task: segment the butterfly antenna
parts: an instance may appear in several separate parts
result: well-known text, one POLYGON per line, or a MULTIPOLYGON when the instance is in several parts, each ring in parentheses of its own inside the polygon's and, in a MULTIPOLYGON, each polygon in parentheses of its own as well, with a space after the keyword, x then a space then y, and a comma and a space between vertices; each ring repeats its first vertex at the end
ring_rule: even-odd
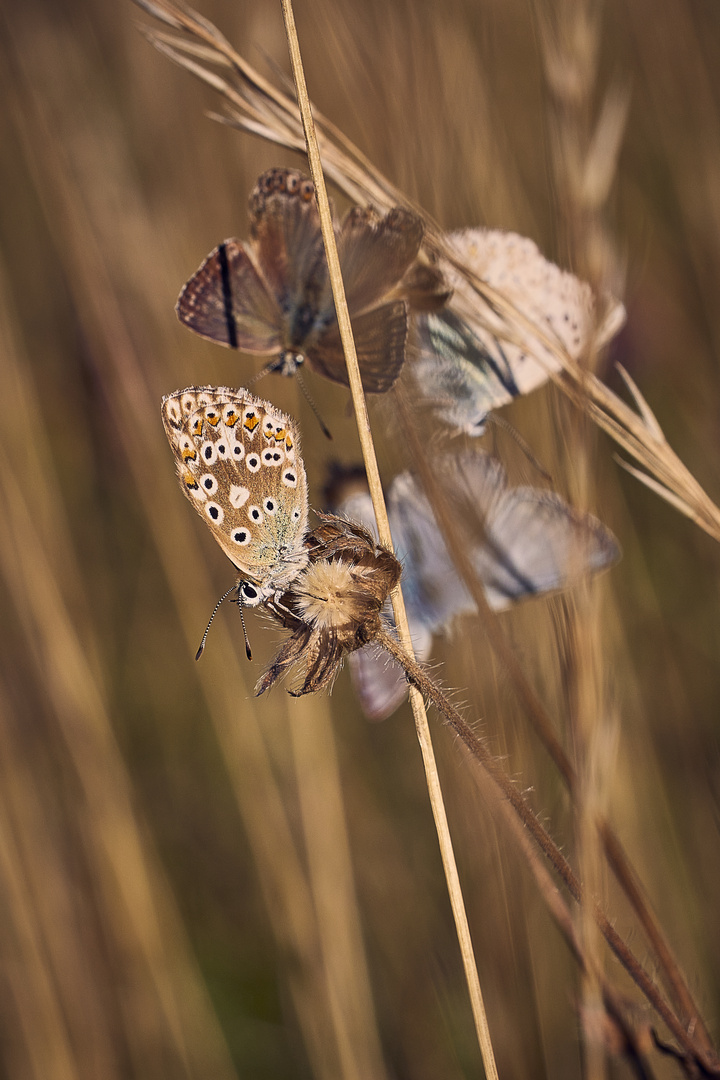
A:
POLYGON ((306 386, 298 371, 295 376, 300 389, 314 414, 319 424, 324 435, 331 441, 333 436, 322 420, 319 411, 306 386))
POLYGON ((276 360, 274 359, 267 364, 247 382, 248 388, 253 386, 258 381, 266 375, 273 371, 276 366, 276 360))
POLYGON ((243 597, 242 590, 239 588, 237 602, 240 615, 244 638, 247 660, 252 661, 252 655, 245 623, 244 619, 243 604, 243 597))
POLYGON ((539 461, 532 451, 529 445, 513 425, 504 418, 498 415, 494 412, 490 412, 487 416, 486 420, 502 430, 506 431, 515 441, 525 455, 530 463, 545 480, 552 483, 552 477, 539 461))
POLYGON ((232 591, 239 587, 235 584, 227 590, 227 591, 217 602, 210 618, 195 657, 196 661, 199 660, 204 650, 206 640, 212 623, 216 614, 222 603, 232 591))

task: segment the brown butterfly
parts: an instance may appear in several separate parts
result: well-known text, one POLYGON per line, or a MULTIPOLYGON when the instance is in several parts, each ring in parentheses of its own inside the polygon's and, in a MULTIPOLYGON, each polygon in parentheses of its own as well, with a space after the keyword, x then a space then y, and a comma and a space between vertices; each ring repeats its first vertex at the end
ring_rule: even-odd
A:
MULTIPOLYGON (((259 177, 250 199, 250 240, 227 239, 212 252, 182 289, 176 308, 180 320, 197 333, 229 347, 274 358, 266 370, 292 376, 305 360, 314 371, 347 386, 347 374, 326 262, 312 180, 295 170, 273 168, 259 177)), ((366 390, 379 394, 391 388, 403 365, 408 326, 408 304, 427 310, 441 306, 449 295, 439 270, 417 259, 424 233, 421 218, 404 208, 393 208, 384 217, 369 209, 353 207, 335 228, 339 255, 360 368, 366 390)))

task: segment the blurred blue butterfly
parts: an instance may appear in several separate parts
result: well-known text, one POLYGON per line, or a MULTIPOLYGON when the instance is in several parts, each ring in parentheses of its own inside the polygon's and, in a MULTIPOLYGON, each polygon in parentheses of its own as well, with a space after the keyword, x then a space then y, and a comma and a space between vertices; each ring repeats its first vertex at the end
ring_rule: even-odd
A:
MULTIPOLYGON (((445 424, 458 432, 474 436, 482 434, 490 411, 540 386, 560 365, 556 356, 538 337, 522 327, 514 328, 519 343, 507 341, 507 322, 469 286, 465 277, 445 259, 439 264, 445 279, 454 291, 449 305, 441 311, 419 315, 413 322, 417 357, 408 369, 424 404, 432 408, 445 424)), ((605 312, 599 319, 591 287, 545 259, 533 241, 516 234, 477 228, 449 234, 446 239, 450 251, 477 276, 508 299, 528 321, 559 344, 576 360, 593 344, 598 348, 607 343, 621 327, 626 315, 622 303, 605 297, 605 312)))
MULTIPOLYGON (((529 487, 509 487, 503 465, 495 458, 477 449, 457 455, 439 456, 433 465, 451 508, 463 530, 468 550, 491 609, 502 611, 521 599, 570 586, 585 574, 601 570, 619 559, 619 547, 612 533, 594 516, 574 510, 556 493, 529 487)), ((396 553, 404 566, 402 585, 415 652, 421 661, 430 657, 433 635, 447 630, 456 616, 476 611, 474 602, 458 576, 426 496, 418 480, 408 471, 397 476, 389 488, 388 511, 396 553)), ((391 714, 403 700, 408 688, 401 668, 373 644, 349 656, 351 675, 364 712, 371 719, 382 719, 391 714)), ((375 530, 375 521, 369 493, 356 491, 338 502, 335 512, 375 530)))

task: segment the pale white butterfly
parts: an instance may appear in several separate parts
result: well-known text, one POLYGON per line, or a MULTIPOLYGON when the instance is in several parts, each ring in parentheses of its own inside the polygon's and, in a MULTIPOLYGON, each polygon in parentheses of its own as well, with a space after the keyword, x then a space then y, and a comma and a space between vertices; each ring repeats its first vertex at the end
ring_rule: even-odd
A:
MULTIPOLYGON (((560 366, 557 357, 532 332, 519 330, 522 345, 503 340, 504 319, 474 291, 462 274, 446 260, 441 260, 442 272, 454 291, 449 306, 439 312, 420 315, 413 321, 418 355, 408 370, 426 404, 433 408, 448 427, 473 436, 482 434, 489 412, 540 386, 560 366)), ((513 233, 477 228, 449 234, 446 239, 451 251, 484 281, 511 301, 524 317, 563 346, 572 358, 579 358, 589 346, 592 334, 597 348, 607 343, 622 326, 626 314, 622 303, 607 297, 599 319, 591 286, 545 259, 533 241, 513 233)))
MULTIPOLYGON (((510 487, 502 464, 478 448, 456 455, 441 455, 433 466, 459 525, 490 607, 499 612, 521 599, 570 586, 586 573, 599 571, 616 561, 620 552, 613 534, 594 516, 574 510, 556 493, 529 487, 510 487)), ((447 629, 456 616, 475 611, 475 604, 458 576, 419 480, 406 471, 395 478, 388 492, 388 511, 396 554, 403 564, 402 586, 416 654, 421 661, 430 657, 433 635, 447 629)), ((404 699, 407 688, 402 669, 372 644, 349 656, 351 675, 364 712, 372 719, 381 719, 392 713, 404 699)), ((356 491, 338 505, 337 512, 370 528, 376 528, 369 494, 356 491)))

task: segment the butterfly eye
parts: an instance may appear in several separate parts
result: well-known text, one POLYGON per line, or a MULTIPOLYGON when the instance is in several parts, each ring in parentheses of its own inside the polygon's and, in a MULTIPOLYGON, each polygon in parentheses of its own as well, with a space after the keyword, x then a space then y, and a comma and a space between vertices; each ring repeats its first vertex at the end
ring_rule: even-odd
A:
POLYGON ((276 505, 275 501, 271 498, 266 498, 263 503, 263 507, 266 513, 271 516, 276 513, 276 505))
POLYGON ((247 546, 251 541, 251 535, 250 530, 243 528, 239 528, 232 531, 231 535, 233 542, 239 546, 247 546))
POLYGON ((239 586, 238 591, 241 602, 248 606, 254 607, 259 605, 260 601, 260 595, 257 589, 248 581, 242 581, 239 586))
POLYGON ((282 480, 284 485, 288 487, 295 488, 297 485, 297 476, 294 470, 288 469, 283 473, 282 480))
POLYGON ((214 494, 218 488, 218 483, 216 478, 210 473, 206 473, 200 478, 199 482, 202 488, 209 494, 214 494))
POLYGON ((215 462, 217 455, 216 443, 210 441, 206 441, 201 445, 200 454, 203 461, 208 464, 211 464, 215 462))
POLYGON ((247 467, 251 473, 256 473, 260 469, 261 463, 259 455, 255 454, 252 454, 247 457, 246 461, 247 467))
POLYGON ((291 517, 294 522, 296 522, 300 519, 301 515, 300 510, 296 509, 292 512, 292 513, 291 517))
POLYGON ((251 505, 248 509, 248 515, 253 522, 259 523, 263 520, 263 516, 262 512, 259 507, 255 505, 251 505))

